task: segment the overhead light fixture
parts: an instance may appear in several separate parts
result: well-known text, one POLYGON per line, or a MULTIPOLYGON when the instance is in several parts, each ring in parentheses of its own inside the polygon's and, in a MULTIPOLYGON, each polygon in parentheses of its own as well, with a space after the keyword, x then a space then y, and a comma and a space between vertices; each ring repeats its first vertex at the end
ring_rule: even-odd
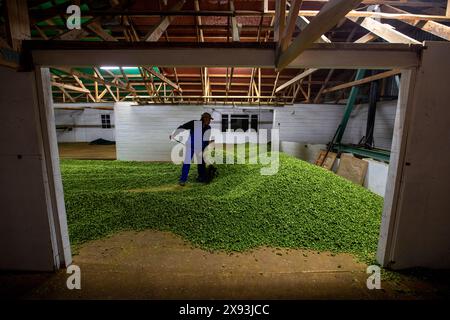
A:
MULTIPOLYGON (((105 70, 117 70, 121 67, 117 66, 103 66, 101 67, 100 68, 100 69, 105 70)), ((127 67, 123 67, 121 68, 125 70, 128 69, 137 69, 137 67, 125 66, 127 67)))

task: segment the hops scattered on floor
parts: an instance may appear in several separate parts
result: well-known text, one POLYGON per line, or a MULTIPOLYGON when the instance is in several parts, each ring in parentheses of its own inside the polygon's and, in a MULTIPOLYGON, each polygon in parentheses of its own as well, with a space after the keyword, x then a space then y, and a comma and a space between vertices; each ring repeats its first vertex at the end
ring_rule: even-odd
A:
POLYGON ((142 162, 63 160, 61 164, 70 236, 75 245, 123 230, 141 230, 149 228, 172 232, 181 235, 194 244, 206 249, 214 250, 241 251, 260 246, 266 246, 349 252, 367 261, 371 260, 376 250, 383 202, 381 197, 328 171, 280 152, 280 167, 277 175, 267 176, 260 175, 260 165, 218 165, 220 176, 208 185, 195 183, 196 169, 192 170, 186 187, 177 186, 181 166, 165 163, 146 163, 142 162))

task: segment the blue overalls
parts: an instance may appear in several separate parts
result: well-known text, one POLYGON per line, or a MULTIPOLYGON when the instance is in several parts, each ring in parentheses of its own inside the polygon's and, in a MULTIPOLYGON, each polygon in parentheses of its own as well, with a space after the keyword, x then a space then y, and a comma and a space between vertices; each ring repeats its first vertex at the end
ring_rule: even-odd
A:
MULTIPOLYGON (((206 179, 206 167, 205 162, 203 158, 203 153, 204 149, 209 145, 208 141, 203 141, 203 137, 204 131, 202 127, 199 128, 196 126, 193 131, 190 132, 190 135, 186 143, 185 158, 183 162, 182 171, 180 179, 180 182, 187 182, 191 161, 194 155, 195 154, 198 165, 197 164, 198 172, 198 181, 203 183, 206 179)), ((206 129, 206 130, 210 128, 209 125, 206 129)))

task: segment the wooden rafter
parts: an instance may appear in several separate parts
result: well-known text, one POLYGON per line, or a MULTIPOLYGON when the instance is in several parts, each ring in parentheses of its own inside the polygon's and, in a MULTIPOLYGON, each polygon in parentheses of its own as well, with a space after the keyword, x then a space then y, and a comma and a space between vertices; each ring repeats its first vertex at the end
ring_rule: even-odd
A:
MULTIPOLYGON (((106 89, 112 97, 113 97, 114 101, 118 102, 119 100, 116 96, 111 89, 111 85, 105 82, 104 84, 106 88, 106 89)), ((102 79, 100 80, 105 80, 99 69, 97 67, 93 67, 94 72, 97 74, 98 78, 102 79)))
POLYGON ((88 92, 87 91, 88 98, 89 98, 95 102, 96 102, 96 100, 93 96, 90 90, 87 89, 85 85, 84 84, 80 78, 75 75, 72 75, 72 76, 81 88, 88 90, 88 92))
POLYGON ((384 72, 358 80, 353 81, 343 84, 336 86, 323 90, 323 93, 326 93, 334 91, 340 90, 359 85, 371 82, 377 80, 389 77, 395 75, 400 74, 402 70, 398 70, 394 69, 396 70, 392 70, 384 72))
POLYGON ((390 25, 379 22, 371 18, 364 18, 360 19, 356 18, 349 18, 349 20, 353 21, 374 34, 387 41, 393 43, 419 44, 421 44, 420 42, 408 36, 407 36, 396 30, 390 25))
MULTIPOLYGON (((231 17, 232 35, 232 40, 235 42, 239 42, 240 40, 239 29, 237 21, 237 17, 234 15, 231 17)), ((234 1, 232 0, 229 1, 230 11, 232 11, 234 13, 235 11, 234 1)))
POLYGON ((118 41, 118 40, 103 29, 100 22, 102 20, 97 20, 90 23, 87 26, 88 29, 105 41, 118 41))
MULTIPOLYGON (((341 17, 352 18, 363 18, 367 17, 381 19, 386 19, 406 21, 423 20, 443 21, 447 22, 450 21, 450 17, 438 15, 432 15, 414 14, 410 13, 406 14, 397 13, 399 14, 391 13, 377 12, 365 11, 361 11, 351 10, 341 17)), ((300 10, 298 14, 299 16, 310 17, 314 17, 319 16, 321 11, 315 10, 300 10)), ((268 11, 267 14, 276 15, 276 11, 268 11)), ((330 0, 326 5, 331 2, 330 0)), ((239 15, 239 12, 236 13, 239 15)))
POLYGON ((301 3, 302 5, 302 0, 293 0, 291 5, 290 8, 286 26, 281 41, 281 51, 285 51, 288 46, 289 45, 292 38, 293 33, 297 24, 298 17, 298 13, 300 9, 301 3))
POLYGON ((286 0, 280 0, 276 2, 275 18, 274 23, 274 42, 280 43, 279 42, 283 36, 286 20, 286 0))
MULTIPOLYGON (((404 20, 403 22, 415 27, 419 28, 424 31, 447 40, 450 41, 450 27, 440 23, 435 22, 430 20, 426 21, 420 20, 404 20)), ((410 14, 408 12, 394 7, 389 5, 382 5, 381 9, 391 12, 397 12, 401 13, 410 14)))
MULTIPOLYGON (((154 42, 159 40, 171 23, 175 17, 171 16, 167 16, 163 18, 145 35, 143 40, 146 41, 154 42)), ((175 5, 170 8, 170 11, 178 11, 182 8, 185 3, 185 0, 179 0, 175 5)))
POLYGON ((283 69, 322 35, 328 31, 346 15, 351 10, 357 6, 362 0, 331 0, 325 4, 318 14, 312 21, 283 53, 279 57, 276 64, 278 69, 283 69))
POLYGON ((66 91, 64 87, 58 86, 57 86, 60 91, 62 92, 64 97, 68 97, 70 101, 74 103, 75 102, 76 102, 74 98, 66 91))
POLYGON ((77 87, 70 84, 61 83, 54 81, 52 81, 51 84, 52 86, 56 86, 57 87, 66 89, 72 91, 84 93, 90 93, 89 89, 77 87))
POLYGON ((145 70, 154 76, 160 79, 160 80, 174 88, 176 90, 180 91, 180 87, 162 74, 157 72, 150 67, 143 67, 145 70))
MULTIPOLYGON (((304 71, 296 76, 290 80, 279 86, 275 91, 276 93, 295 83, 300 80, 308 76, 313 73, 320 69, 311 68, 304 71)), ((366 43, 372 41, 378 37, 372 33, 369 32, 369 33, 363 36, 354 42, 355 43, 366 43)))

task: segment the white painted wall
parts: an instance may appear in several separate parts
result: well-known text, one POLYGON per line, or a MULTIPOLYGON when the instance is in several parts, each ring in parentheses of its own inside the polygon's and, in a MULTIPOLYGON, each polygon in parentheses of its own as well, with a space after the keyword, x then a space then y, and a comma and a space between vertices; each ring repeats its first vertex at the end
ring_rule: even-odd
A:
MULTIPOLYGON (((210 106, 205 107, 198 105, 151 105, 139 106, 128 103, 116 103, 114 109, 115 114, 117 159, 122 160, 155 161, 170 161, 170 157, 173 146, 178 143, 169 140, 169 135, 179 126, 187 121, 200 119, 200 115, 204 112, 210 112, 214 119, 211 123, 212 129, 221 130, 221 121, 222 114, 255 113, 261 115, 260 121, 265 123, 260 123, 260 128, 270 129, 272 126, 272 111, 267 109, 260 110, 233 108, 210 106)), ((213 137, 217 143, 225 143, 234 139, 240 133, 221 133, 213 137)))
POLYGON ((102 110, 85 108, 87 109, 80 110, 55 109, 55 124, 58 126, 80 126, 80 127, 76 127, 71 130, 62 130, 60 129, 56 130, 58 142, 89 142, 101 138, 106 140, 115 141, 114 116, 113 110, 102 110), (109 114, 111 118, 111 122, 112 128, 101 128, 101 114, 109 114), (90 126, 99 126, 97 127, 81 127, 87 125, 90 126))
MULTIPOLYGON (((280 141, 297 142, 307 144, 325 144, 331 141, 342 118, 345 106, 341 105, 328 105, 330 104, 319 105, 297 104, 297 105, 274 109, 274 128, 278 127, 280 131, 280 141)), ((380 148, 389 150, 391 146, 397 101, 377 102, 377 109, 374 132, 374 136, 375 146, 380 148)), ((355 106, 348 122, 346 130, 343 137, 343 143, 358 143, 365 134, 366 126, 368 105, 364 104, 355 106)))
MULTIPOLYGON (((309 105, 303 104, 294 106, 270 108, 212 106, 174 105, 156 105, 134 106, 130 103, 116 103, 115 108, 117 153, 118 159, 127 160, 170 161, 170 153, 175 142, 168 141, 168 137, 174 129, 184 122, 199 118, 202 112, 210 112, 214 119, 210 127, 220 130, 222 114, 255 113, 259 115, 260 127, 265 129, 278 128, 280 132, 280 140, 286 142, 297 142, 305 144, 326 144, 331 140, 341 120, 345 107, 341 105, 309 105)), ((395 102, 382 102, 378 104, 376 123, 374 133, 376 146, 389 148, 391 143, 393 126, 395 114, 395 102)), ((353 111, 343 138, 343 142, 350 143, 358 143, 365 132, 367 113, 367 105, 358 105, 353 111)), ((226 141, 234 141, 235 133, 225 133, 215 137, 216 143, 222 143, 226 141)))

